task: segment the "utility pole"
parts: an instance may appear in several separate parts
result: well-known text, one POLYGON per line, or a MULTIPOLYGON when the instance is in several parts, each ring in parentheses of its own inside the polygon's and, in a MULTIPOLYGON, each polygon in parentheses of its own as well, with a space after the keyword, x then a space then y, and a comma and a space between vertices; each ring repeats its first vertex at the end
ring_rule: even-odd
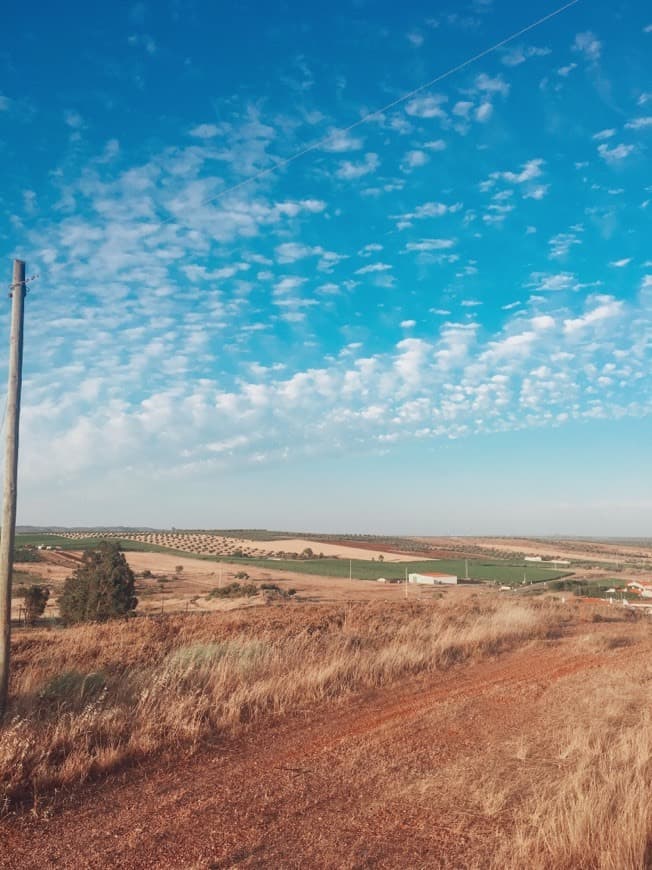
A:
POLYGON ((25 277, 25 262, 14 259, 11 290, 12 304, 6 418, 6 436, 4 470, 4 488, 2 510, 2 524, 0 540, 0 659, 0 720, 4 717, 7 704, 9 676, 11 615, 11 593, 17 498, 17 475, 20 407, 22 375, 24 304, 26 290, 25 277))

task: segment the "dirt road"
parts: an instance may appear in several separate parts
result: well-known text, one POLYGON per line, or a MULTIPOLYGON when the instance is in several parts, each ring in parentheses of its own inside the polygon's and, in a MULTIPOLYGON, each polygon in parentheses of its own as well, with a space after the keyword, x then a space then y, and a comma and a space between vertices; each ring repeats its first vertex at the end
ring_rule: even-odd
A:
POLYGON ((629 650, 606 654, 591 653, 564 640, 529 647, 477 664, 423 677, 406 684, 349 699, 329 709, 316 709, 256 726, 242 736, 213 743, 191 758, 167 758, 90 788, 49 817, 6 818, 0 822, 0 867, 10 868, 120 868, 335 867, 481 867, 490 841, 509 829, 510 817, 498 816, 488 830, 487 820, 465 807, 463 795, 455 795, 454 771, 468 762, 503 751, 514 735, 531 733, 560 699, 572 697, 576 683, 598 668, 627 668, 629 650))

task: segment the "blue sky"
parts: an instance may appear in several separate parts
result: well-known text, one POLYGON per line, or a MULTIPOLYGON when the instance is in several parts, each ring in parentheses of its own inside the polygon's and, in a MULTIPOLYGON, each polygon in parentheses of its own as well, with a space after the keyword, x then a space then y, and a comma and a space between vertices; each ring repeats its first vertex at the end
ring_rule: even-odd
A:
POLYGON ((652 293, 650 137, 652 133, 652 11, 646 2, 581 2, 486 57, 347 131, 348 126, 558 8, 550 1, 473 0, 469 4, 338 0, 320 8, 296 1, 228 4, 174 1, 89 6, 10 3, 0 44, 1 247, 8 282, 14 255, 40 276, 28 297, 20 475, 19 523, 285 528, 416 533, 649 534, 652 293), (319 140, 321 145, 272 173, 261 173, 319 140))

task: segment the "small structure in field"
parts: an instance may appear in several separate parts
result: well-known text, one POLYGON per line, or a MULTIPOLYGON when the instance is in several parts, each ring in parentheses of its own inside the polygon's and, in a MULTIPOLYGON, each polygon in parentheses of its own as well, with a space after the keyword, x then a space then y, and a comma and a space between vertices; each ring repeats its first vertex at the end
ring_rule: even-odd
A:
POLYGON ((536 563, 539 565, 549 565, 553 567, 569 567, 572 563, 568 560, 555 558, 545 559, 540 556, 525 556, 523 561, 536 563))
POLYGON ((458 577, 454 575, 430 572, 412 573, 408 574, 408 582, 412 584, 423 585, 454 585, 458 583, 458 577))
POLYGON ((648 581, 632 581, 627 584, 627 589, 635 594, 639 595, 642 598, 652 598, 652 582, 648 581))

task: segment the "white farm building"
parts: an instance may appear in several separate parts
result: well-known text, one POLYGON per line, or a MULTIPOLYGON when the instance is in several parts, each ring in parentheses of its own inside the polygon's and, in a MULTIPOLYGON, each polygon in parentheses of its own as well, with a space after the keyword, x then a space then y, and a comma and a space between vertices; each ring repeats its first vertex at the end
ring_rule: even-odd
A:
POLYGON ((643 598, 652 598, 652 583, 648 581, 633 581, 628 583, 627 584, 627 589, 643 598))
POLYGON ((408 574, 408 582, 412 584, 423 585, 454 585, 458 583, 457 576, 448 574, 424 572, 425 573, 412 573, 408 574))

